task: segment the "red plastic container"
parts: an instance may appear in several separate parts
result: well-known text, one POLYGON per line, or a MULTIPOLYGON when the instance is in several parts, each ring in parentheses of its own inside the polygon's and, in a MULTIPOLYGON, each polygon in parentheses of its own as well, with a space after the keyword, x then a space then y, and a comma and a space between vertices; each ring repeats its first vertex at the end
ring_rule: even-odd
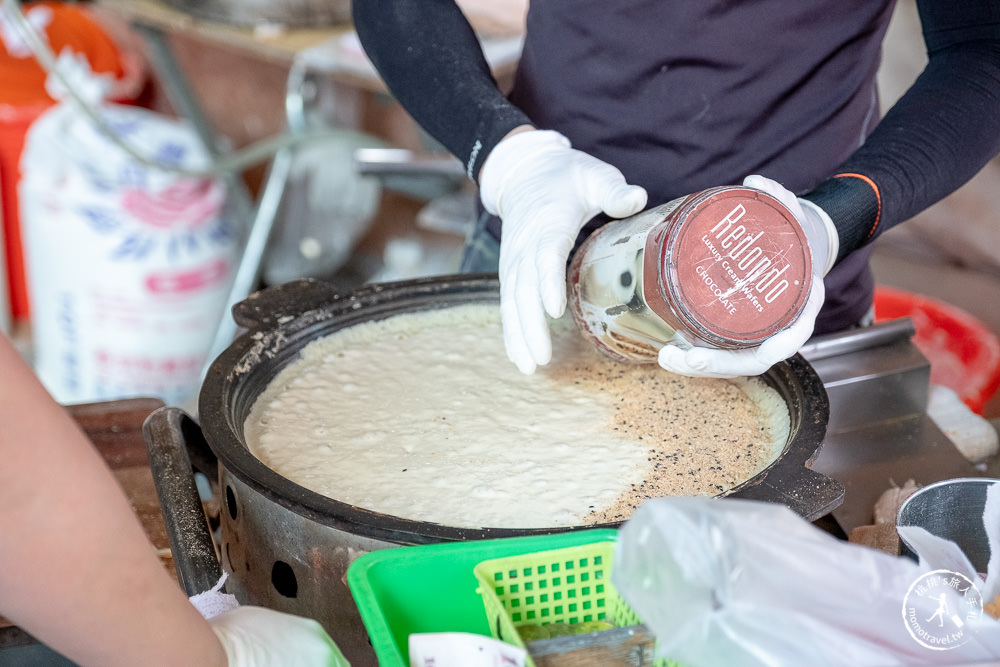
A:
POLYGON ((1000 339, 980 321, 964 310, 924 295, 886 287, 876 287, 874 302, 876 322, 906 317, 911 318, 915 328, 914 343, 929 360, 931 367, 931 383, 945 386, 953 390, 972 411, 981 414, 985 405, 1000 387, 1000 339))

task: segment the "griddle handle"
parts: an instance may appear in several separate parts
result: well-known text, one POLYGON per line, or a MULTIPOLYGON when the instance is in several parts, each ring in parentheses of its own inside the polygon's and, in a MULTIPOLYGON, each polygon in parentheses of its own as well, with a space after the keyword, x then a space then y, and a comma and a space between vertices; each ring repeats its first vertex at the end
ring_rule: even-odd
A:
POLYGON ((845 496, 845 487, 840 481, 807 468, 800 468, 793 470, 791 466, 780 466, 769 474, 758 484, 740 489, 731 497, 781 503, 811 523, 827 515, 842 504, 845 496))
MULTIPOLYGON (((143 423, 143 435, 146 443, 153 477, 179 582, 189 597, 214 588, 223 574, 215 543, 195 482, 193 460, 204 466, 217 468, 218 463, 207 444, 199 425, 181 409, 174 407, 162 407, 151 413, 143 423)), ((216 474, 209 470, 199 469, 206 475, 216 474)))
POLYGON ((314 279, 303 279, 267 287, 252 294, 232 307, 232 315, 237 324, 248 329, 253 329, 263 326, 268 327, 291 318, 296 318, 309 311, 322 307, 343 297, 330 284, 314 279))

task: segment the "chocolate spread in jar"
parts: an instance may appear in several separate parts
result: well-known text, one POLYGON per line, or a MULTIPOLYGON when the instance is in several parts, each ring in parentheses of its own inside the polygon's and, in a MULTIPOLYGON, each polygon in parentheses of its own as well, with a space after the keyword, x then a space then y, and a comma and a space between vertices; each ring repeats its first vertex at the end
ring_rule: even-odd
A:
POLYGON ((573 258, 568 274, 569 299, 573 316, 581 330, 610 356, 625 361, 654 362, 662 345, 671 344, 738 349, 756 346, 796 321, 805 304, 811 284, 811 257, 804 232, 792 213, 777 199, 757 189, 741 186, 723 186, 688 195, 625 219, 609 223, 590 236, 573 258))

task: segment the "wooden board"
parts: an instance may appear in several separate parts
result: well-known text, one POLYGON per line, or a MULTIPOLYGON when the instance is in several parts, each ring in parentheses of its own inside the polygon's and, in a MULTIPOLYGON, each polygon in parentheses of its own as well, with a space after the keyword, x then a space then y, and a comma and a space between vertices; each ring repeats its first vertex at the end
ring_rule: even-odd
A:
MULTIPOLYGON (((181 34, 238 52, 250 60, 263 60, 286 67, 291 66, 300 52, 324 44, 322 67, 314 65, 333 80, 361 90, 379 93, 386 92, 385 84, 357 42, 352 24, 317 28, 274 29, 273 25, 264 30, 204 20, 155 0, 94 0, 97 10, 108 12, 137 26, 143 26, 168 34, 181 34)), ((484 35, 480 37, 486 59, 499 85, 505 90, 511 84, 520 53, 520 37, 516 35, 484 35)))
POLYGON ((289 66, 298 52, 343 34, 351 30, 350 25, 311 29, 294 29, 265 31, 218 22, 203 20, 154 0, 95 0, 96 5, 107 9, 132 22, 156 28, 166 32, 181 32, 218 44, 225 45, 254 57, 261 58, 289 66))

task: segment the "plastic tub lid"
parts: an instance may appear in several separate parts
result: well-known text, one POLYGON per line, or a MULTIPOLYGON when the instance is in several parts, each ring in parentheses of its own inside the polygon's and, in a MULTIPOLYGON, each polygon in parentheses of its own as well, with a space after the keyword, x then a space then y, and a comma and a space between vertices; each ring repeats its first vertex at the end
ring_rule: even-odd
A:
POLYGON ((876 321, 880 321, 908 317, 913 321, 915 332, 913 343, 927 358, 931 366, 931 383, 945 386, 953 390, 971 410, 981 414, 986 403, 1000 387, 1000 339, 980 321, 964 310, 930 297, 902 290, 878 286, 875 291, 874 302, 876 321))

